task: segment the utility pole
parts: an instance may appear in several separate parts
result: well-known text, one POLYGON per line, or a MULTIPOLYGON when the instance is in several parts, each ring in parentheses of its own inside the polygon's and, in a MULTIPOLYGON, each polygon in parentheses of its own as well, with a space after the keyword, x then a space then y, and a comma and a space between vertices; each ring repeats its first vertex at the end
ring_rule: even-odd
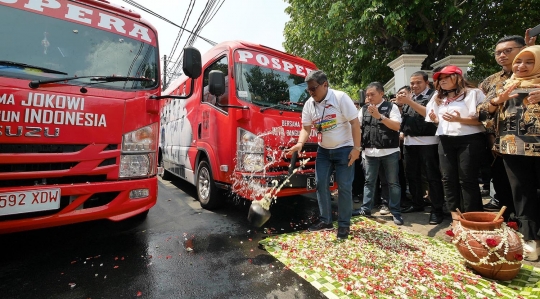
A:
POLYGON ((167 88, 167 57, 165 54, 163 60, 164 60, 163 65, 164 65, 163 70, 163 90, 167 88))

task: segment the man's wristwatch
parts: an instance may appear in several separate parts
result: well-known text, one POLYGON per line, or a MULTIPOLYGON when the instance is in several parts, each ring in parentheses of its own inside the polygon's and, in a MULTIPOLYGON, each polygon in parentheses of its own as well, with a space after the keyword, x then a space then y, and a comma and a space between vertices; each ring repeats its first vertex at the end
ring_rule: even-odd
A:
POLYGON ((386 117, 385 116, 381 114, 380 119, 379 117, 379 121, 383 121, 386 117))
POLYGON ((361 151, 361 147, 360 146, 358 147, 352 147, 355 149, 359 151, 360 153, 361 151))

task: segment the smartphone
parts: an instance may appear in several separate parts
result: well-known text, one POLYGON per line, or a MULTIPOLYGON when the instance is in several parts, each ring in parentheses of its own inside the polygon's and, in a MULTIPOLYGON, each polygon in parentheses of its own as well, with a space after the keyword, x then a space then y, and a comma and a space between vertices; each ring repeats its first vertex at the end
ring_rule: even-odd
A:
POLYGON ((529 36, 532 37, 534 37, 540 34, 540 24, 530 30, 529 32, 529 36))
POLYGON ((517 105, 521 105, 523 100, 528 96, 530 92, 535 91, 540 89, 540 88, 523 89, 519 89, 519 88, 514 90, 509 94, 511 95, 518 94, 518 96, 514 98, 514 104, 517 105))
POLYGON ((510 95, 517 94, 524 94, 526 97, 530 92, 540 90, 540 88, 521 89, 518 88, 518 89, 513 90, 510 94, 510 95))

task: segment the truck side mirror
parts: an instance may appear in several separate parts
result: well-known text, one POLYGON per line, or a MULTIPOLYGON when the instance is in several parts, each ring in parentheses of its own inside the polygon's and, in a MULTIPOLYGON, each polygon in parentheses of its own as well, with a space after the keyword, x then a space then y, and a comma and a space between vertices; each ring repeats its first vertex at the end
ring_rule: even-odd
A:
POLYGON ((183 65, 183 72, 189 77, 193 79, 197 78, 201 75, 202 71, 201 54, 196 48, 190 46, 184 48, 183 65))
POLYGON ((365 105, 366 96, 365 94, 365 90, 360 89, 359 92, 359 107, 361 107, 365 105))
POLYGON ((217 70, 213 70, 209 72, 209 78, 208 76, 209 84, 209 93, 214 96, 218 97, 224 94, 225 92, 225 77, 222 71, 217 70))

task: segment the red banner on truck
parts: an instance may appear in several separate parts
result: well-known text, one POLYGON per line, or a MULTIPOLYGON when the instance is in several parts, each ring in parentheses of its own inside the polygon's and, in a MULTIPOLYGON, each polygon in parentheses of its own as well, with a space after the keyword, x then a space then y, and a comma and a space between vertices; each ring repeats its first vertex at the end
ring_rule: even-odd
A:
POLYGON ((141 24, 127 18, 121 17, 117 15, 110 14, 100 10, 94 9, 88 6, 75 4, 75 2, 69 3, 65 1, 60 2, 56 0, 0 0, 5 5, 43 15, 50 16, 72 22, 79 23, 103 30, 110 31, 117 34, 133 38, 139 41, 156 46, 156 41, 155 34, 147 27, 142 26, 141 24))
POLYGON ((313 70, 304 66, 298 64, 292 63, 286 60, 264 53, 254 51, 244 50, 236 50, 234 56, 234 61, 269 68, 276 70, 287 72, 292 74, 305 77, 313 70))

